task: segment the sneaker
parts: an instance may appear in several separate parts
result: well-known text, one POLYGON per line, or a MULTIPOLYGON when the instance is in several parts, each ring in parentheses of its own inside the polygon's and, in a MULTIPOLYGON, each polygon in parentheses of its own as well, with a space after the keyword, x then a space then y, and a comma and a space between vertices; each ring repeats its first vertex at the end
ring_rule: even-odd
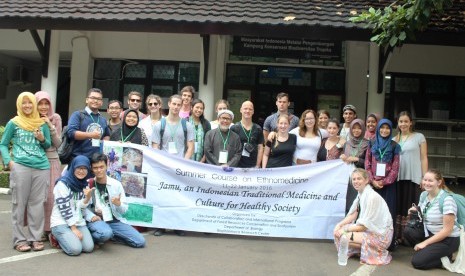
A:
POLYGON ((164 235, 165 231, 165 229, 157 228, 153 234, 155 236, 160 236, 164 235))
POLYGON ((48 237, 50 244, 52 248, 61 249, 61 248, 58 242, 54 236, 53 237, 52 233, 49 233, 48 237))
POLYGON ((174 233, 179 236, 185 236, 185 234, 186 236, 185 231, 181 230, 174 230, 174 233))

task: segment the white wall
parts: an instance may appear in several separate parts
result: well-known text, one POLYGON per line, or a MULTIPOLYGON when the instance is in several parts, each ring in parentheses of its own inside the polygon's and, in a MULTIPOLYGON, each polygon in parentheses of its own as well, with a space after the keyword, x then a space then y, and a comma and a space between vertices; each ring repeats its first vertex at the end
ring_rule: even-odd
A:
POLYGON ((417 45, 409 44, 395 50, 393 55, 388 65, 387 72, 396 72, 409 73, 442 75, 465 76, 465 47, 436 46, 426 45, 417 45))

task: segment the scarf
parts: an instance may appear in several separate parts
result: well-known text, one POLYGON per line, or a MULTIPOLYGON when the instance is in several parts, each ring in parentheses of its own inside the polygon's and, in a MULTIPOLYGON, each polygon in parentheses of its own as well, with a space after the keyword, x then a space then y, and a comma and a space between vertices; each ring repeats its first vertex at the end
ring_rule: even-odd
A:
POLYGON ((138 128, 139 120, 138 112, 134 110, 129 109, 124 112, 123 117, 121 128, 114 131, 113 132, 110 136, 110 140, 113 141, 129 142, 137 144, 141 144, 142 142, 142 137, 141 130, 138 128), (130 126, 126 124, 126 119, 127 115, 131 112, 132 112, 136 114, 137 118, 137 122, 134 126, 130 126))
POLYGON ((355 119, 350 123, 349 140, 345 143, 344 154, 347 156, 353 156, 357 157, 361 155, 367 149, 368 145, 368 140, 364 139, 365 127, 363 120, 359 119, 355 119), (361 128, 362 133, 361 133, 360 137, 354 137, 353 134, 353 129, 356 124, 358 124, 361 128))
POLYGON ((37 109, 37 104, 35 96, 30 92, 22 92, 18 97, 16 103, 17 111, 17 115, 12 120, 17 126, 24 130, 29 131, 33 131, 40 128, 45 122, 41 119, 37 109), (24 114, 22 107, 22 103, 25 98, 29 99, 32 103, 33 107, 32 108, 32 113, 28 115, 24 114))
POLYGON ((37 104, 42 100, 45 99, 49 104, 49 109, 47 115, 47 116, 52 124, 52 125, 56 126, 56 120, 61 119, 57 113, 56 115, 53 111, 53 107, 51 101, 50 95, 45 91, 39 91, 34 94, 36 98, 37 104))
POLYGON ((88 157, 81 155, 77 155, 72 161, 64 175, 57 180, 56 182, 60 181, 64 183, 70 189, 74 192, 81 192, 87 185, 87 180, 90 176, 90 162, 88 157), (77 168, 82 166, 86 167, 88 171, 87 176, 83 179, 77 179, 74 173, 77 168))
POLYGON ((399 147, 394 146, 393 148, 391 144, 394 141, 391 141, 392 137, 392 123, 389 119, 383 118, 378 123, 376 128, 376 132, 371 151, 376 160, 383 162, 389 163, 392 159, 395 154, 399 154, 399 147), (382 125, 388 125, 391 131, 387 138, 380 135, 380 129, 382 125), (384 153, 383 158, 381 158, 381 153, 384 153))

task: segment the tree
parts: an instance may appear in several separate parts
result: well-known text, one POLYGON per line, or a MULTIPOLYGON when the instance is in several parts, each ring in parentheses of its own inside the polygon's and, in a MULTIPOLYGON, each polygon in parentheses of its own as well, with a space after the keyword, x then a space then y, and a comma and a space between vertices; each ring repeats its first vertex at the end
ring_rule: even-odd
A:
POLYGON ((433 14, 441 15, 448 7, 452 6, 453 0, 399 0, 392 3, 383 9, 370 7, 368 11, 364 11, 358 16, 349 18, 354 23, 366 22, 366 28, 371 28, 373 35, 370 40, 381 46, 392 50, 395 47, 400 46, 407 40, 415 40, 415 33, 419 31, 424 31, 427 27, 433 14))

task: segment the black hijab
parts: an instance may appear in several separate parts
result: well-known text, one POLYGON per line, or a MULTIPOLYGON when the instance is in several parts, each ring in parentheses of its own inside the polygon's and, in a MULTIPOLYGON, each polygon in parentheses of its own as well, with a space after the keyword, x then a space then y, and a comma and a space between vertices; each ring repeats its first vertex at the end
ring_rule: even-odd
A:
POLYGON ((138 126, 139 122, 140 121, 138 112, 134 110, 130 109, 129 109, 124 112, 121 128, 113 132, 110 136, 110 140, 113 141, 129 142, 137 144, 141 144, 142 142, 142 137, 141 130, 138 126), (127 115, 132 112, 135 113, 137 118, 137 122, 134 126, 130 126, 126 124, 126 119, 127 115))

